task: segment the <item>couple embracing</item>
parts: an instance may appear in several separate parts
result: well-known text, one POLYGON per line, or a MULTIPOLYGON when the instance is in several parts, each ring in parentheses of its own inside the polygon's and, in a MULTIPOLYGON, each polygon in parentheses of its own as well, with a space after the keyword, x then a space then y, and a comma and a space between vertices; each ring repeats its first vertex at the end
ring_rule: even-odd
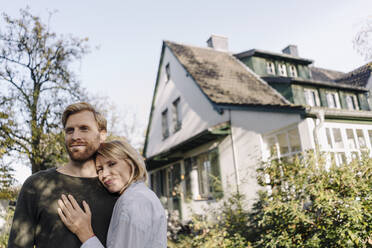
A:
POLYGON ((63 113, 62 122, 65 133, 65 142, 70 160, 65 166, 41 171, 29 177, 23 185, 18 198, 8 244, 8 248, 60 248, 64 247, 69 248, 81 247, 86 248, 115 248, 166 247, 166 218, 164 210, 157 196, 146 186, 147 172, 143 159, 134 148, 125 141, 117 141, 105 142, 107 127, 106 119, 89 104, 83 102, 69 105, 63 113))

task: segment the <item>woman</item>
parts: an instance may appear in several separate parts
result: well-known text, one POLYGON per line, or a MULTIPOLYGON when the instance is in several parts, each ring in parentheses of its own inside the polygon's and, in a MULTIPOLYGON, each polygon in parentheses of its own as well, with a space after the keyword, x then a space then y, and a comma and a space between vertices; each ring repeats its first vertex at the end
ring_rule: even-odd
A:
MULTIPOLYGON (((122 141, 113 141, 101 144, 96 154, 96 168, 99 179, 109 192, 121 194, 115 205, 108 232, 107 241, 107 248, 146 247, 167 247, 166 230, 166 222, 165 211, 156 195, 145 184, 147 173, 143 159, 129 143, 122 141)), ((88 204, 83 200, 83 211, 71 194, 67 196, 63 195, 57 204, 59 204, 58 213, 62 221, 70 231, 77 235, 81 242, 83 248, 102 248, 104 247, 95 236, 91 226, 91 213, 88 204)))

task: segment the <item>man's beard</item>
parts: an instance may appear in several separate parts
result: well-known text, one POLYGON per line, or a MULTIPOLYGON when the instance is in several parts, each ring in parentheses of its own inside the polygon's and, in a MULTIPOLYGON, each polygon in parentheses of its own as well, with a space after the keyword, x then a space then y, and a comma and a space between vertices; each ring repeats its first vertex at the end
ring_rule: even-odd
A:
POLYGON ((66 144, 67 151, 71 160, 75 162, 79 162, 80 163, 85 162, 91 159, 93 155, 97 150, 99 145, 95 146, 95 144, 96 142, 87 143, 89 142, 85 142, 83 143, 84 147, 83 149, 79 148, 79 151, 75 152, 71 150, 74 150, 74 147, 68 147, 66 144))

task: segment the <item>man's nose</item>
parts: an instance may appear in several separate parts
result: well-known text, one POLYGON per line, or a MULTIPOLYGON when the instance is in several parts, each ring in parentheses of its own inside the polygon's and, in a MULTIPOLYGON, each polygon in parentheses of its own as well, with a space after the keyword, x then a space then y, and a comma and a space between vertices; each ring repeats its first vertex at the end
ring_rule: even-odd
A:
POLYGON ((78 131, 74 131, 72 135, 72 139, 75 140, 77 140, 81 138, 80 132, 78 131))

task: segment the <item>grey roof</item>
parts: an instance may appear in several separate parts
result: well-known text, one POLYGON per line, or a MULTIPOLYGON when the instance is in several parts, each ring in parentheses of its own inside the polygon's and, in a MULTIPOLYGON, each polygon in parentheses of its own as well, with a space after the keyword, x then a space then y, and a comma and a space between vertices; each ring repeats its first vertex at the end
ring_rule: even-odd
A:
POLYGON ((179 61, 199 86, 206 96, 213 102, 219 104, 269 105, 278 105, 287 106, 290 104, 287 100, 251 71, 241 62, 229 53, 215 50, 211 48, 203 48, 191 46, 165 41, 166 46, 168 46, 179 61))
POLYGON ((365 87, 371 74, 372 68, 372 62, 370 62, 348 73, 343 75, 343 76, 336 80, 336 82, 352 85, 365 87))
POLYGON ((345 73, 337 71, 322 68, 314 67, 309 67, 311 71, 312 79, 316 81, 333 82, 335 82, 335 80, 345 75, 345 73))

